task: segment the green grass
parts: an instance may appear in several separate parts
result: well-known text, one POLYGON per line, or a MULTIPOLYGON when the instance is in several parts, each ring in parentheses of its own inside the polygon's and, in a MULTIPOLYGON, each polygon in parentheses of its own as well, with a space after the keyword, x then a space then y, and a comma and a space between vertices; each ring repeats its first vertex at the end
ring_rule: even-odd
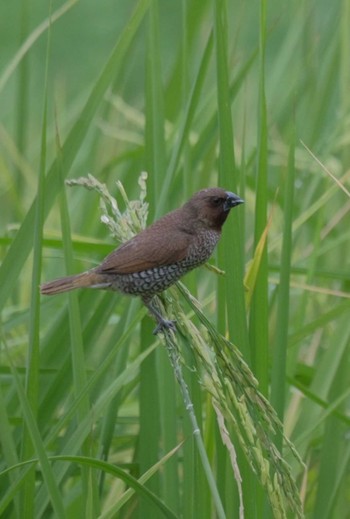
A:
POLYGON ((166 2, 159 0, 66 2, 52 7, 52 18, 46 3, 22 1, 2 3, 0 11, 4 25, 0 63, 1 126, 0 185, 0 309, 0 515, 4 517, 201 517, 239 517, 241 491, 246 518, 279 517, 296 515, 288 506, 289 486, 275 514, 270 504, 288 481, 283 460, 274 465, 271 442, 283 450, 307 518, 347 518, 349 509, 350 449, 348 444, 349 360, 349 209, 349 8, 347 2, 242 2, 221 0, 166 2), (121 213, 127 207, 116 181, 120 180, 130 201, 140 199, 139 176, 147 170, 148 222, 176 207, 201 187, 220 185, 243 196, 245 204, 232 212, 212 263, 225 271, 224 277, 202 267, 185 278, 184 283, 201 304, 201 309, 182 286, 170 290, 164 301, 168 312, 177 316, 179 331, 174 344, 151 335, 154 324, 137 300, 87 290, 46 299, 39 296, 38 284, 49 279, 95 266, 116 243, 100 220, 100 196, 81 187, 68 188, 64 181, 92 174, 116 197, 121 213), (283 434, 260 392, 270 400, 305 465, 298 463, 283 440, 283 434), (260 393, 237 350, 228 341, 235 344, 258 380, 260 393), (186 410, 186 386, 193 405, 193 415, 186 410), (274 475, 281 470, 284 481, 274 488, 274 475), (267 434, 267 420, 274 422, 277 434, 267 434), (271 461, 265 472, 260 453, 271 461))

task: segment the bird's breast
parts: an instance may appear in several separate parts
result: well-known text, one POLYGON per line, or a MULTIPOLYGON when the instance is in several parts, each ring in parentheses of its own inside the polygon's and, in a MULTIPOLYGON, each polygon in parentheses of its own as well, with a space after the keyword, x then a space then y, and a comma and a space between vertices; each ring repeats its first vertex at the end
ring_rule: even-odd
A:
POLYGON ((206 262, 212 254, 220 238, 220 232, 212 230, 207 230, 201 232, 197 234, 196 238, 189 247, 187 255, 184 262, 192 266, 191 268, 206 262))

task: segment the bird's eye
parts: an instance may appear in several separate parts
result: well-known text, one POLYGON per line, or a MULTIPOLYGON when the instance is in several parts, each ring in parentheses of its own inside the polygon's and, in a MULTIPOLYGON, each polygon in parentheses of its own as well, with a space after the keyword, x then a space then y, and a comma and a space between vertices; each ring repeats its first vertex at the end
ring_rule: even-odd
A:
POLYGON ((222 199, 219 197, 215 197, 211 200, 213 201, 213 205, 217 207, 218 206, 222 203, 222 199))

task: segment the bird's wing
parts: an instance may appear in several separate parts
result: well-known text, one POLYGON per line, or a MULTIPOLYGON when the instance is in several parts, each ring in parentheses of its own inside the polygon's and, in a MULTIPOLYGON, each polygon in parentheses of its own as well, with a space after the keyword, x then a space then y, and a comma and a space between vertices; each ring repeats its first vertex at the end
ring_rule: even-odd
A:
POLYGON ((149 233, 150 227, 124 244, 107 256, 98 269, 99 272, 109 274, 127 274, 141 271, 175 263, 185 258, 190 244, 193 239, 193 235, 181 229, 170 229, 166 233, 164 228, 161 232, 154 232, 156 229, 149 233))

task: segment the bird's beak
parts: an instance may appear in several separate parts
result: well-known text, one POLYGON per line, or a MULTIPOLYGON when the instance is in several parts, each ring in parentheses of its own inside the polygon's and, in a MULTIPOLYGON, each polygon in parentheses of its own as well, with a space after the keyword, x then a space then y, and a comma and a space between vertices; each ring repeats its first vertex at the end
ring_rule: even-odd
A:
POLYGON ((232 208, 240 204, 244 203, 244 200, 243 200, 235 194, 231 192, 227 192, 227 197, 224 203, 224 211, 228 211, 232 208))

